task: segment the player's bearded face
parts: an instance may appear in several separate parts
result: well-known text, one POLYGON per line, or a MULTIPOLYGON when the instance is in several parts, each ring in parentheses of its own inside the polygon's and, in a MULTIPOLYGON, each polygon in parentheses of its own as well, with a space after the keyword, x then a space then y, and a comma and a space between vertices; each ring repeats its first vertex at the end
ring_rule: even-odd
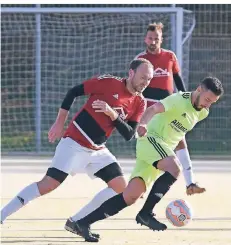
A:
POLYGON ((162 41, 162 33, 158 31, 157 32, 155 31, 148 31, 146 36, 145 38, 145 42, 147 46, 147 50, 150 52, 154 52, 159 49, 160 49, 162 41))
POLYGON ((204 89, 201 89, 201 90, 198 95, 195 101, 194 106, 198 109, 208 108, 219 99, 219 96, 215 95, 212 91, 204 89))

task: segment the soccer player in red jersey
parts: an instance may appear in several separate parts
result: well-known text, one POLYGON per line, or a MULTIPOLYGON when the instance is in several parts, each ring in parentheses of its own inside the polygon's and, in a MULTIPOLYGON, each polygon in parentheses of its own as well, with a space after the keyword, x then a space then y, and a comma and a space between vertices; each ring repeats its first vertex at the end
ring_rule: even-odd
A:
MULTIPOLYGON (((149 85, 145 90, 143 94, 147 101, 147 105, 148 107, 172 94, 174 91, 174 86, 173 81, 175 82, 176 88, 180 91, 185 92, 186 90, 182 79, 180 74, 180 68, 176 56, 172 51, 161 48, 162 42, 163 42, 162 31, 163 27, 162 23, 153 23, 148 26, 145 38, 144 40, 147 47, 145 51, 137 55, 135 58, 144 58, 150 61, 154 67, 154 75, 149 85)), ((195 183, 194 177, 192 169, 192 165, 187 146, 186 141, 182 140, 176 148, 176 154, 180 161, 182 165, 186 184, 186 194, 191 195, 197 193, 202 193, 206 190, 195 183)))
MULTIPOLYGON (((48 134, 48 138, 51 143, 60 138, 62 138, 56 148, 52 162, 45 175, 40 181, 31 184, 25 188, 1 210, 1 223, 10 215, 18 210, 32 200, 48 193, 57 188, 66 178, 69 174, 74 175, 83 170, 92 178, 98 177, 107 183, 108 187, 97 194, 88 206, 87 214, 89 213, 108 199, 123 191, 127 184, 121 168, 114 155, 106 148, 105 144, 114 129, 118 129, 119 133, 128 141, 134 137, 140 119, 146 107, 146 103, 142 95, 143 90, 148 86, 153 76, 153 65, 148 61, 141 58, 132 61, 130 65, 129 74, 128 78, 120 78, 109 75, 105 75, 90 79, 81 84, 74 87, 68 91, 63 101, 56 120, 48 134), (68 112, 75 98, 83 95, 89 95, 88 101, 73 118, 64 134, 63 133, 64 125, 68 115, 68 112)), ((89 232, 87 239, 91 240, 98 239, 89 232)))

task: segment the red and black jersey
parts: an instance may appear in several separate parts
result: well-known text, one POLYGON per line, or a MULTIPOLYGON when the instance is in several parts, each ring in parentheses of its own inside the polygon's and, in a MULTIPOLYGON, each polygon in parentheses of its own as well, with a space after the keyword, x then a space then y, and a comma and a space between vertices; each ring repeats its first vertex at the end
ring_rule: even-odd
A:
POLYGON ((84 95, 90 95, 88 100, 78 113, 74 117, 70 123, 63 137, 69 137, 76 141, 83 146, 89 148, 94 149, 98 149, 102 148, 111 134, 115 127, 112 121, 108 116, 101 112, 96 112, 92 107, 93 101, 97 100, 101 100, 106 102, 110 106, 117 111, 119 115, 122 119, 126 121, 139 122, 142 115, 146 107, 146 103, 142 96, 133 95, 127 90, 126 85, 126 79, 116 77, 109 75, 105 75, 85 81, 83 84, 84 86, 84 95))
POLYGON ((174 89, 173 78, 173 74, 179 73, 180 69, 176 56, 173 52, 169 50, 161 49, 161 52, 158 54, 152 54, 147 51, 141 53, 136 56, 136 58, 144 58, 150 61, 154 67, 154 75, 149 85, 145 90, 143 93, 144 97, 148 100, 160 100, 165 98, 169 95, 173 93, 174 89))

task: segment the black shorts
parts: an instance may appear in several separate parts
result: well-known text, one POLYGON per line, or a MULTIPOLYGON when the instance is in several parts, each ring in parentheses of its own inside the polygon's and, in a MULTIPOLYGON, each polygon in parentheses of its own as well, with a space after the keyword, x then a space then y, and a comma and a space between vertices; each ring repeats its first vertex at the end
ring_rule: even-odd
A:
POLYGON ((94 175, 99 178, 101 179, 107 183, 113 179, 120 176, 123 176, 123 172, 121 168, 117 162, 114 162, 109 165, 101 169, 97 172, 94 175))

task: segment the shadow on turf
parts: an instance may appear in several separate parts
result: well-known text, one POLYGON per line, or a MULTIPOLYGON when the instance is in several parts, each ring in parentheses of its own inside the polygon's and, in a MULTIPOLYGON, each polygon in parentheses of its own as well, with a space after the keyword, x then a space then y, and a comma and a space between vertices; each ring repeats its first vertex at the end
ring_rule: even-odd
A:
MULTIPOLYGON (((25 243, 29 243, 34 244, 39 242, 40 243, 46 242, 46 245, 48 242, 48 244, 52 243, 59 244, 57 243, 61 241, 59 240, 13 240, 9 241, 1 241, 1 244, 10 244, 25 243)), ((63 241, 66 243, 75 243, 79 242, 83 243, 84 242, 83 240, 81 241, 71 240, 73 241, 63 241)))
MULTIPOLYGON (((180 231, 231 231, 231 228, 169 228, 163 232, 172 231, 177 231, 175 230, 180 231)), ((137 227, 139 228, 125 228, 127 229, 121 228, 115 228, 93 229, 94 232, 94 230, 97 231, 102 231, 113 230, 111 231, 116 230, 114 231, 121 230, 129 230, 127 231, 132 230, 136 231, 143 230, 151 230, 148 228, 141 228, 137 227)), ((162 232, 164 231, 159 231, 162 232)))
MULTIPOLYGON (((43 237, 19 237, 21 238, 15 237, 8 237, 4 236, 6 237, 2 237, 2 239, 18 239, 16 240, 5 240, 7 241, 2 240, 1 243, 2 244, 10 244, 25 243, 30 243, 34 244, 40 242, 38 243, 42 243, 45 242, 49 244, 50 243, 54 243, 56 244, 60 242, 60 239, 68 238, 68 239, 73 237, 45 237, 43 240, 43 237), (55 240, 46 240, 50 238, 53 239, 57 239, 55 240), (26 239, 28 240, 21 240, 22 238, 26 239), (31 240, 32 239, 34 240, 31 240)), ((61 242, 70 243, 83 242, 83 238, 80 237, 76 237, 72 240, 65 240, 61 242), (76 240, 76 238, 82 239, 80 241, 76 240)))

